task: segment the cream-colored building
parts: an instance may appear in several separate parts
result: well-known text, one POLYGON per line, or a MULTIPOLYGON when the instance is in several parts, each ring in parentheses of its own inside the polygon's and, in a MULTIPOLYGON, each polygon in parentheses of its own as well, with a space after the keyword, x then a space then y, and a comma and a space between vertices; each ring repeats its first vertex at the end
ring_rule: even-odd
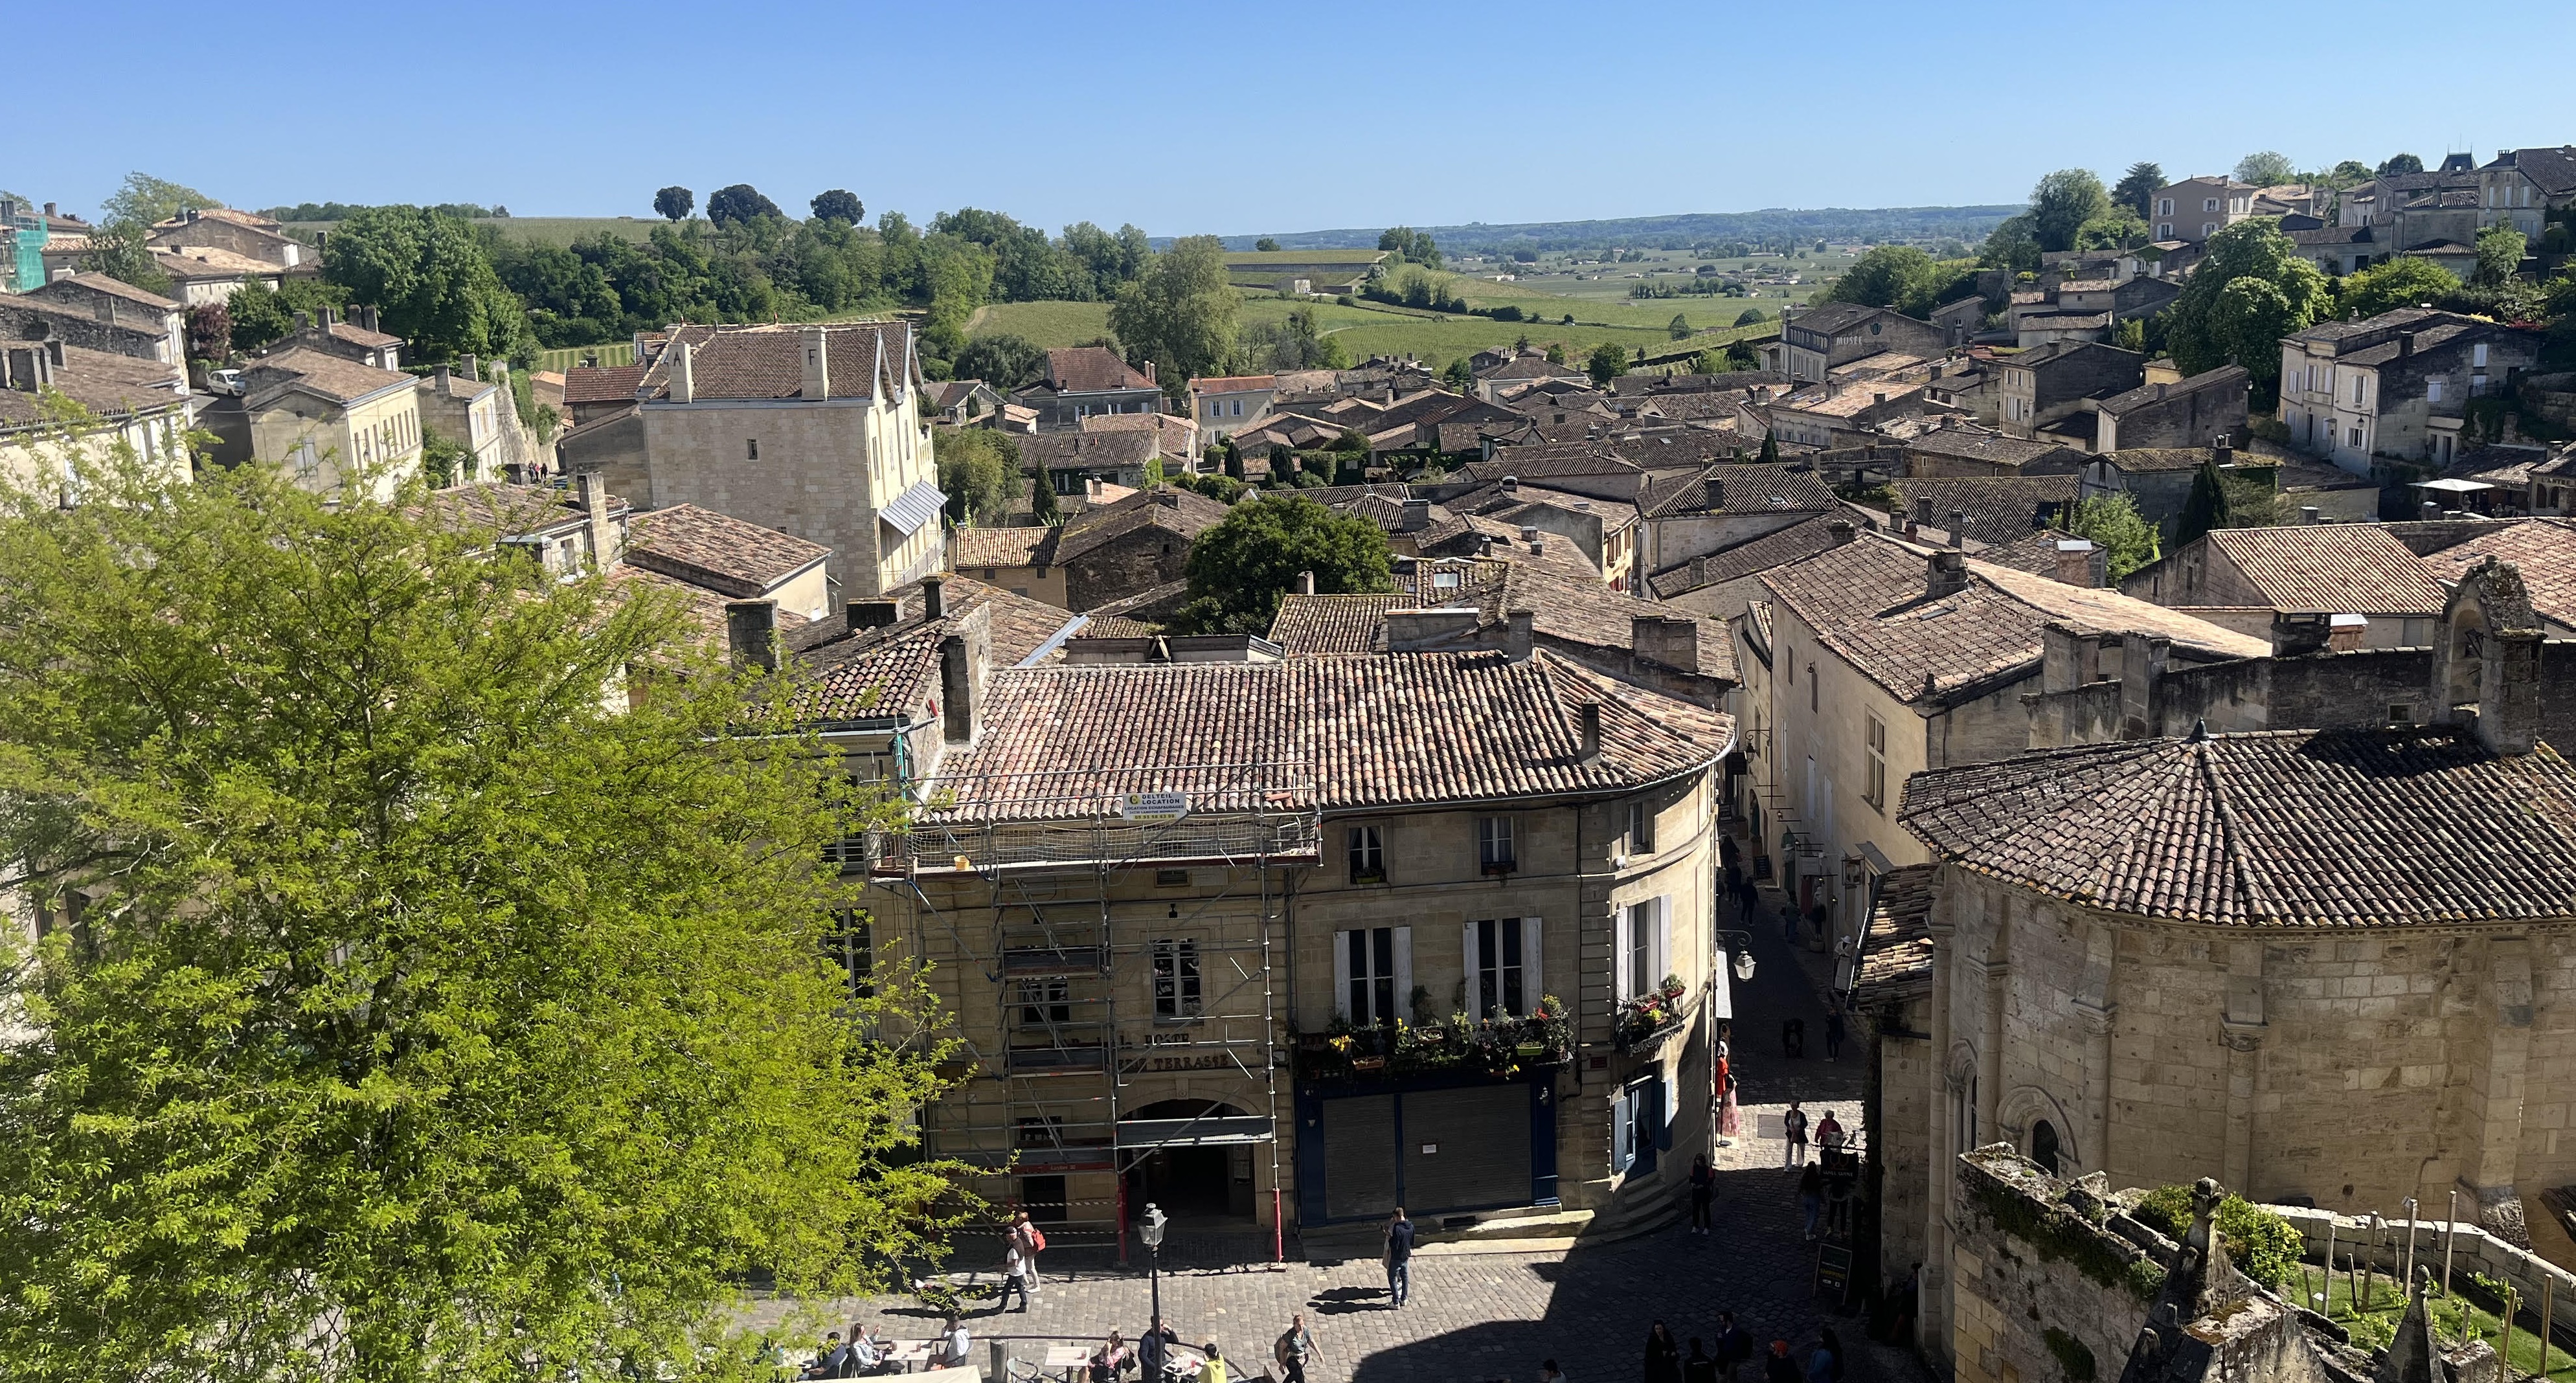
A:
POLYGON ((1268 419, 1278 385, 1275 375, 1253 376, 1196 378, 1191 381, 1192 416, 1201 430, 1211 438, 1220 440, 1246 428, 1257 428, 1268 419))
POLYGON ((309 348, 298 348, 260 358, 245 374, 242 407, 248 421, 252 456, 261 463, 285 467, 299 485, 325 494, 335 492, 360 471, 369 475, 377 498, 389 498, 400 485, 420 472, 421 426, 415 379, 410 374, 384 370, 309 348))
POLYGON ((872 596, 941 569, 943 562, 942 496, 920 401, 923 387, 910 330, 900 322, 828 326, 681 327, 636 387, 644 446, 641 474, 611 477, 654 509, 687 503, 792 534, 832 550, 849 596, 872 596))
POLYGON ((193 471, 185 436, 191 425, 192 400, 183 374, 169 365, 69 346, 57 339, 0 343, 0 473, 10 485, 60 492, 62 504, 78 503, 80 488, 73 472, 76 464, 106 462, 121 446, 167 483, 185 482, 193 471), (54 408, 55 399, 88 410, 87 425, 69 425, 54 408))
POLYGON ((505 404, 505 394, 497 383, 479 381, 450 366, 437 366, 430 377, 417 380, 417 405, 424 424, 467 448, 469 455, 457 480, 496 479, 501 473, 500 459, 507 453, 500 410, 505 404))

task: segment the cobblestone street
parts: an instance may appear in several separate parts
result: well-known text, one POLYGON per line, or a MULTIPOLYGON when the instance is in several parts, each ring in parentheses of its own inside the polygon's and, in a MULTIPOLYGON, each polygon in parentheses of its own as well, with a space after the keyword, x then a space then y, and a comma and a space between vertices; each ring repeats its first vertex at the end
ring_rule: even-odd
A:
MULTIPOLYGON (((1824 1061, 1817 984, 1823 957, 1795 958, 1774 921, 1755 927, 1756 978, 1735 986, 1735 1050, 1743 1082, 1742 1135, 1722 1156, 1714 1235, 1694 1237, 1679 1221, 1634 1238, 1545 1254, 1459 1252, 1460 1245, 1429 1245, 1414 1261, 1410 1299, 1401 1311, 1389 1307, 1383 1270, 1372 1258, 1171 1271, 1162 1274, 1163 1314, 1193 1343, 1213 1338, 1248 1373, 1259 1373, 1291 1311, 1306 1310, 1324 1355, 1310 1379, 1392 1383, 1396 1380, 1534 1380, 1542 1359, 1554 1358, 1581 1383, 1641 1377, 1643 1341, 1653 1321, 1665 1320, 1682 1341, 1714 1338, 1719 1310, 1733 1310, 1760 1347, 1787 1338, 1800 1356, 1829 1323, 1844 1341, 1850 1383, 1914 1383, 1923 1376, 1909 1356, 1868 1344, 1860 1315, 1840 1316, 1811 1294, 1815 1249, 1802 1238, 1793 1173, 1784 1169, 1776 1115, 1791 1097, 1805 1100, 1810 1113, 1834 1107, 1848 1127, 1859 1127, 1860 1064, 1850 1051, 1840 1063, 1824 1061), (1807 1056, 1791 1061, 1781 1053, 1780 1024, 1792 1016, 1806 1020, 1807 1056)), ((1138 1245, 1135 1270, 1050 1267, 1034 1308, 995 1314, 992 1274, 973 1275, 971 1328, 979 1342, 999 1336, 1097 1336, 1113 1326, 1133 1337, 1149 1317, 1149 1285, 1138 1245)), ((939 1322, 909 1297, 832 1304, 836 1325, 864 1319, 900 1337, 927 1337, 939 1322)), ((774 1322, 784 1309, 772 1302, 757 1314, 774 1322)), ((1778 894, 1766 894, 1766 912, 1776 917, 1778 894)), ((1758 1381, 1759 1360, 1743 1377, 1758 1381)))

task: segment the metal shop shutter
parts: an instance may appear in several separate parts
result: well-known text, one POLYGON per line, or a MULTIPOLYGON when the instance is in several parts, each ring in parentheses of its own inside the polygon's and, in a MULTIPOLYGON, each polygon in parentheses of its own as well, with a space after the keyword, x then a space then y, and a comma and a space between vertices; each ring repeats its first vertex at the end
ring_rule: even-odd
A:
POLYGON ((1528 1203, 1531 1193, 1531 1086, 1513 1083, 1417 1092, 1405 1095, 1403 1161, 1408 1214, 1420 1215, 1452 1209, 1528 1203))
POLYGON ((1328 1099, 1322 1105, 1326 1216, 1333 1218, 1387 1215, 1396 1204, 1395 1098, 1392 1094, 1328 1099))

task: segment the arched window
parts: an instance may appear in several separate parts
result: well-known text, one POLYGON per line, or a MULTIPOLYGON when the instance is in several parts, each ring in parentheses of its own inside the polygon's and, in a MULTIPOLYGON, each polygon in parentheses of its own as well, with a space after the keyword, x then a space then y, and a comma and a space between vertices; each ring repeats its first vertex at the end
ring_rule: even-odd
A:
POLYGON ((2030 1138, 2030 1158, 2052 1176, 2059 1174, 2059 1139, 2056 1131, 2049 1121, 2042 1119, 2034 1122, 2030 1138))

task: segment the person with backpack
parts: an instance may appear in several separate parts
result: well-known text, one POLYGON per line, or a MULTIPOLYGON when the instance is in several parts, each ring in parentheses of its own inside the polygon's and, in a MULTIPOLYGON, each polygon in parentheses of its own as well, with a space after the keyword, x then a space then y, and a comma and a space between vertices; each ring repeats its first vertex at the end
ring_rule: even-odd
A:
POLYGON ((1283 1370, 1282 1383, 1305 1383, 1305 1367, 1310 1356, 1320 1356, 1319 1348, 1304 1321, 1302 1313, 1292 1313, 1290 1326, 1276 1339, 1273 1355, 1283 1370))

